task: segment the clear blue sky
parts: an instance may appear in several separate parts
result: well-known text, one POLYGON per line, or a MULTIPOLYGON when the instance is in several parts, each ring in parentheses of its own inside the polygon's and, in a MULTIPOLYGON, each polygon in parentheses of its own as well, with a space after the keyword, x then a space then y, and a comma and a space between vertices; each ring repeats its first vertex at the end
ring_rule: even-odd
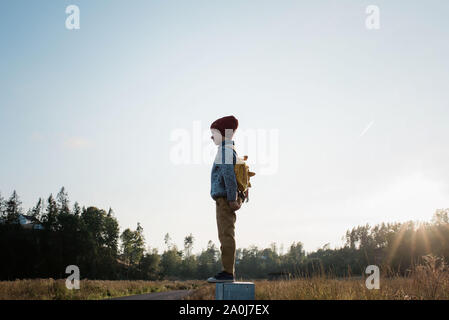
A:
POLYGON ((148 245, 163 250, 163 235, 168 232, 180 248, 187 233, 195 236, 194 252, 199 252, 211 240, 218 245, 214 203, 209 195, 211 163, 174 164, 169 157, 174 145, 171 136, 177 129, 192 132, 195 123, 200 123, 206 137, 200 144, 205 148, 212 147, 206 136, 210 123, 218 117, 234 114, 241 122, 235 138, 239 154, 248 153, 241 134, 245 130, 278 130, 279 140, 276 156, 279 166, 275 172, 264 175, 261 162, 251 164, 258 174, 254 179, 250 202, 237 213, 237 247, 268 247, 272 242, 283 243, 286 250, 293 241, 302 241, 309 252, 327 243, 338 247, 346 230, 360 224, 411 220, 429 220, 436 209, 449 207, 449 59, 449 2, 445 1, 167 1, 86 1, 38 1, 6 0, 0 2, 0 191, 5 198, 17 189, 26 210, 40 197, 45 197, 65 186, 72 202, 114 209, 122 229, 142 223, 148 245), (70 3, 80 7, 81 30, 65 29, 66 8, 70 3), (367 5, 379 5, 381 29, 369 31, 365 26, 367 5))

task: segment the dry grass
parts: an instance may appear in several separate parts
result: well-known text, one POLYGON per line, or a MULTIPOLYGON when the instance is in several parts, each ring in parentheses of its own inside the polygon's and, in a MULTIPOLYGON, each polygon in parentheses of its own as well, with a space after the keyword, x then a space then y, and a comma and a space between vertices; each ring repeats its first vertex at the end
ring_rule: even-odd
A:
MULTIPOLYGON (((432 284, 422 281, 420 286, 416 286, 416 280, 412 278, 397 278, 381 279, 379 291, 375 289, 371 290, 367 289, 365 285, 365 280, 349 279, 327 279, 323 277, 314 277, 316 278, 272 281, 264 280, 258 280, 254 281, 256 288, 256 300, 408 300, 417 299, 421 300, 428 299, 449 299, 449 285, 440 284, 435 291, 430 288, 435 288, 432 284)), ((190 296, 185 299, 191 300, 213 300, 215 296, 215 286, 211 284, 199 288, 190 296)))
MULTIPOLYGON (((256 290, 255 294, 257 300, 430 300, 449 299, 449 269, 442 259, 427 255, 424 259, 424 264, 413 269, 408 277, 393 277, 380 279, 380 289, 374 289, 370 290, 366 288, 365 280, 361 278, 353 278, 339 279, 323 277, 318 277, 276 281, 260 280, 254 281, 256 290)), ((210 300, 214 299, 215 287, 212 283, 201 287, 185 299, 200 300, 210 300)))
MULTIPOLYGON (((431 256, 425 256, 424 264, 412 269, 407 277, 380 278, 380 289, 367 290, 364 278, 354 278, 336 279, 323 276, 319 277, 272 281, 264 280, 255 280, 257 300, 397 300, 404 300, 449 299, 449 269, 447 265, 442 259, 431 256)), ((116 281, 82 280, 80 286, 80 290, 68 290, 65 286, 65 280, 41 279, 21 280, 0 282, 0 300, 9 299, 57 300, 64 299, 102 299, 129 295, 172 290, 194 289, 194 293, 184 299, 188 300, 213 300, 215 296, 215 285, 200 280, 182 281, 116 281)))
POLYGON ((421 295, 427 299, 439 299, 442 297, 447 300, 449 296, 449 268, 444 259, 431 255, 423 256, 424 263, 411 270, 411 277, 413 280, 413 286, 421 295))
POLYGON ((58 280, 50 279, 34 279, 30 280, 0 281, 0 300, 91 300, 104 299, 129 295, 167 291, 172 290, 195 289, 199 287, 202 281, 113 281, 91 280, 80 280, 80 290, 68 290, 65 285, 65 279, 58 280))

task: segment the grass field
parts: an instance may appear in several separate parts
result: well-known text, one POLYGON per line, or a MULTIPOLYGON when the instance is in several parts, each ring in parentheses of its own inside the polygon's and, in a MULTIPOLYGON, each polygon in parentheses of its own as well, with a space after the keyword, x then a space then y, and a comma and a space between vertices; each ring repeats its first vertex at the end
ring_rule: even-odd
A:
MULTIPOLYGON (((278 280, 274 281, 262 280, 255 280, 256 292, 256 300, 311 300, 318 299, 355 300, 376 299, 380 300, 391 299, 407 300, 440 299, 449 299, 449 286, 446 280, 438 279, 419 280, 412 278, 392 278, 380 280, 380 289, 367 289, 363 279, 328 279, 321 276, 307 279, 278 280)), ((137 294, 174 290, 193 289, 194 293, 185 299, 190 300, 213 300, 215 296, 215 285, 198 280, 186 281, 117 281, 81 280, 80 290, 68 290, 65 286, 65 280, 41 279, 33 280, 0 281, 0 300, 10 299, 17 300, 23 299, 42 300, 76 300, 85 299, 89 300, 102 299, 137 294)))
MULTIPOLYGON (((423 258, 425 263, 414 268, 407 277, 393 276, 386 278, 380 278, 380 284, 379 289, 368 289, 362 277, 342 278, 323 276, 272 281, 264 280, 255 280, 255 300, 430 300, 449 300, 449 270, 447 265, 442 259, 432 256, 427 256, 423 258)), ((197 289, 187 299, 207 300, 214 299, 215 287, 212 283, 208 285, 202 285, 197 289)))
MULTIPOLYGON (((449 299, 449 285, 441 283, 435 287, 431 282, 427 282, 417 283, 415 279, 407 278, 380 279, 380 289, 367 289, 365 285, 365 280, 353 279, 328 279, 320 277, 315 278, 271 281, 264 280, 254 281, 256 290, 255 289, 256 300, 414 300, 437 299, 449 299)), ((214 299, 215 291, 215 286, 212 284, 199 287, 191 296, 186 299, 199 300, 210 300, 214 299)))
MULTIPOLYGON (((406 277, 396 277, 380 278, 380 289, 367 289, 364 278, 349 278, 339 279, 323 276, 272 281, 264 280, 254 280, 256 300, 349 300, 404 300, 449 299, 449 273, 446 264, 440 260, 431 257, 426 259, 427 263, 417 267, 406 277)), ((175 290, 195 290, 186 300, 213 300, 215 293, 215 285, 200 280, 178 281, 120 281, 80 280, 80 290, 68 290, 65 285, 65 280, 43 279, 34 279, 30 280, 0 281, 0 300, 16 300, 20 299, 43 300, 87 300, 104 299, 129 295, 175 290)), ((240 279, 248 281, 250 279, 240 279)))
POLYGON ((29 279, 31 280, 0 281, 0 300, 20 300, 24 299, 29 300, 91 300, 104 299, 123 296, 173 290, 195 289, 200 287, 201 281, 114 281, 92 280, 80 280, 80 290, 68 290, 65 285, 65 279, 58 280, 50 279, 29 279))

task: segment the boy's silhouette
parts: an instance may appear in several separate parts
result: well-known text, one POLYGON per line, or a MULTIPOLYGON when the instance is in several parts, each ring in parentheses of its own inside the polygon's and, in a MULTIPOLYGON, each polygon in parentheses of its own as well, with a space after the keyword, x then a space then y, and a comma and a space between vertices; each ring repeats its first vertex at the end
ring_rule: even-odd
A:
POLYGON ((234 167, 236 160, 236 154, 234 150, 234 145, 233 136, 238 126, 238 120, 233 116, 228 116, 215 120, 210 127, 212 134, 211 138, 218 147, 217 155, 212 168, 211 177, 211 196, 216 202, 216 214, 218 233, 220 244, 223 271, 212 277, 208 278, 208 282, 230 282, 234 281, 236 244, 235 243, 235 228, 236 216, 235 211, 241 207, 242 200, 238 195, 238 190, 234 167))

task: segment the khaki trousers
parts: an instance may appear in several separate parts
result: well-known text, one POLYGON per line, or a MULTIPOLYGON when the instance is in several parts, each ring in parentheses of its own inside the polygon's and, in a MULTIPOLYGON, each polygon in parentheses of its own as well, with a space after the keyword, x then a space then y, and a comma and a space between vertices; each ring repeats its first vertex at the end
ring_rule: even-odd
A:
MULTIPOLYGON (((221 245, 220 247, 223 270, 229 273, 234 274, 235 270, 235 256, 236 252, 235 233, 236 212, 232 210, 226 198, 220 197, 216 199, 216 216, 219 240, 221 245)), ((241 202, 240 197, 239 200, 241 202)))

